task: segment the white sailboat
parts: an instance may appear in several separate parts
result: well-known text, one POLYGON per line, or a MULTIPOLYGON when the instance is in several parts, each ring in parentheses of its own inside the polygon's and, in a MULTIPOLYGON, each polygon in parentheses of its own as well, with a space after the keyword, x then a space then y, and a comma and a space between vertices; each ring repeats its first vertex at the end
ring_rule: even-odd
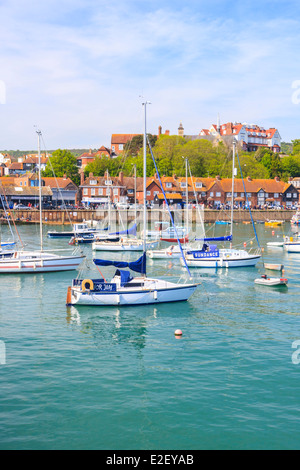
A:
MULTIPOLYGON (((125 230, 118 232, 108 234, 112 237, 114 236, 118 238, 115 240, 110 240, 112 239, 102 237, 95 240, 92 244, 92 249, 96 251, 111 251, 115 252, 132 251, 142 252, 144 249, 144 244, 143 240, 138 238, 136 234, 136 223, 137 219, 136 204, 136 164, 134 167, 135 191, 135 225, 130 229, 125 230)), ((146 243, 146 250, 150 249, 154 249, 158 245, 159 241, 150 241, 146 243)), ((110 206, 110 190, 109 192, 109 208, 110 206)))
POLYGON ((146 277, 146 232, 145 228, 147 224, 146 197, 146 143, 147 139, 146 128, 146 108, 147 102, 143 103, 145 115, 144 146, 144 185, 143 189, 144 195, 144 213, 143 217, 144 235, 143 244, 144 242, 143 255, 135 262, 121 262, 108 260, 94 259, 94 263, 98 266, 114 266, 118 268, 110 283, 103 279, 74 279, 71 286, 69 286, 67 296, 67 305, 92 305, 97 306, 142 305, 154 303, 185 301, 193 294, 196 289, 198 284, 176 283, 160 279, 146 277), (119 269, 126 267, 141 274, 137 277, 132 277, 130 271, 119 269))
MULTIPOLYGON (((182 255, 181 256, 181 251, 186 252, 192 249, 192 245, 185 242, 182 248, 178 244, 169 246, 165 248, 156 250, 149 250, 146 254, 152 259, 180 259, 182 255)), ((184 240, 188 239, 189 233, 189 215, 188 184, 188 160, 189 159, 185 158, 186 174, 186 197, 185 220, 185 227, 176 227, 177 234, 180 240, 182 238, 182 234, 179 229, 183 229, 184 233, 184 240)), ((194 195, 198 209, 197 197, 194 190, 194 195)), ((201 215, 200 218, 201 225, 203 225, 203 221, 201 215)), ((193 181, 191 176, 192 185, 193 187, 193 181)), ((162 240, 165 237, 161 237, 162 240)), ((179 241, 182 243, 182 240, 179 241)), ((173 236, 174 239, 174 233, 173 236)))
MULTIPOLYGON (((212 238, 204 238, 203 240, 204 244, 201 250, 193 250, 185 252, 185 261, 188 267, 207 268, 217 268, 226 267, 226 268, 255 266, 261 257, 260 249, 250 253, 243 249, 225 248, 220 248, 220 250, 216 244, 206 244, 206 242, 213 241, 232 241, 233 223, 234 191, 234 178, 236 170, 235 167, 235 140, 233 143, 233 154, 232 177, 231 209, 231 224, 230 222, 231 231, 230 236, 226 237, 212 238)), ((184 264, 183 260, 181 259, 181 264, 184 264)))
POLYGON ((42 214, 41 168, 40 161, 40 141, 41 131, 37 131, 38 137, 39 172, 39 200, 40 232, 40 249, 28 251, 26 250, 12 250, 8 253, 4 251, 0 251, 0 273, 28 273, 47 272, 76 270, 83 260, 86 257, 80 253, 71 255, 60 255, 43 250, 42 214))

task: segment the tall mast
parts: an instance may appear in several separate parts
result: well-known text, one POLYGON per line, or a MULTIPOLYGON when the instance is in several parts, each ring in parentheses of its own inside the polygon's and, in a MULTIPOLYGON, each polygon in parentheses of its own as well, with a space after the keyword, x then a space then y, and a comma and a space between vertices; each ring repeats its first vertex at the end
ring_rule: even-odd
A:
POLYGON ((40 141, 41 131, 37 129, 38 141, 38 163, 39 171, 38 169, 39 181, 39 204, 40 232, 40 246, 41 252, 43 249, 43 243, 42 224, 42 191, 41 172, 41 165, 40 146, 40 141))
POLYGON ((188 235, 189 229, 188 224, 189 226, 189 219, 188 202, 188 160, 186 156, 185 160, 186 168, 186 235, 188 235))
POLYGON ((146 251, 146 239, 147 219, 147 207, 146 202, 147 204, 146 191, 146 173, 147 175, 146 168, 146 142, 147 138, 146 121, 146 105, 151 103, 147 101, 141 104, 144 106, 144 129, 143 150, 144 154, 143 163, 143 196, 144 194, 143 201, 144 205, 143 230, 143 246, 144 254, 146 251))
POLYGON ((233 214, 234 196, 234 186, 235 168, 235 138, 233 141, 233 150, 232 169, 232 184, 231 203, 231 229, 230 231, 232 236, 233 228, 233 214))
POLYGON ((134 199, 135 215, 135 225, 137 220, 137 215, 136 198, 136 164, 134 164, 134 199))

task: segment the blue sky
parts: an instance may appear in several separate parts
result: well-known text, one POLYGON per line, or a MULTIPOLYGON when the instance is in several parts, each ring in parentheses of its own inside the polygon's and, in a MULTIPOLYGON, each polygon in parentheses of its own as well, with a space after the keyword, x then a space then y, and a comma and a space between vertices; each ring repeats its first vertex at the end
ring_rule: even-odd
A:
POLYGON ((300 42, 300 5, 295 1, 251 1, 238 2, 214 0, 159 1, 127 0, 50 0, 42 2, 35 0, 0 0, 1 27, 0 32, 0 149, 34 149, 36 145, 35 124, 41 128, 47 149, 64 148, 98 148, 102 145, 110 146, 111 133, 139 133, 143 131, 143 115, 141 94, 152 103, 148 110, 148 131, 156 134, 159 126, 175 135, 181 121, 186 134, 196 134, 216 122, 218 113, 222 122, 234 121, 258 124, 265 127, 277 127, 284 141, 300 138, 300 64, 298 51, 300 42))

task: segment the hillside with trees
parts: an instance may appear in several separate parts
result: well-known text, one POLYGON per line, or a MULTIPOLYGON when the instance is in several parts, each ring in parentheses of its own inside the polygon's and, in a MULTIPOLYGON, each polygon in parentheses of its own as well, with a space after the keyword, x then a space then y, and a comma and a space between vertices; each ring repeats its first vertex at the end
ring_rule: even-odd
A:
MULTIPOLYGON (((157 140, 153 140, 152 149, 160 175, 170 176, 174 174, 182 177, 185 173, 185 160, 187 156, 192 175, 200 177, 214 177, 218 175, 222 177, 230 177, 232 170, 232 150, 221 142, 215 146, 209 140, 203 139, 190 140, 176 135, 161 135, 157 140)), ((260 178, 268 179, 277 176, 287 181, 289 177, 295 177, 300 176, 300 138, 292 142, 285 150, 290 150, 290 154, 277 154, 266 148, 261 148, 255 152, 249 152, 238 150, 236 164, 239 178, 242 170, 243 177, 260 178)), ((107 169, 111 176, 117 176, 121 170, 128 176, 133 174, 133 165, 136 165, 138 177, 143 175, 143 148, 142 139, 137 139, 132 146, 128 145, 120 156, 114 159, 104 158, 99 158, 85 167, 85 176, 91 172, 96 176, 103 176, 107 169)), ((149 150, 147 150, 147 176, 151 176, 156 172, 149 150)), ((150 141, 153 136, 149 135, 150 141)))

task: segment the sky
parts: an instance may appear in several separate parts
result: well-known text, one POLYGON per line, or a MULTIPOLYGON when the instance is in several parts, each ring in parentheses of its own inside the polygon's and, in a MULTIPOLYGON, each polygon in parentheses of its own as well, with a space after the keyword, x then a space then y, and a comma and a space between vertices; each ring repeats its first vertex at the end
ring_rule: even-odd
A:
POLYGON ((142 101, 152 102, 147 107, 147 131, 156 135, 159 127, 176 135, 181 121, 186 135, 195 135, 217 121, 218 114, 221 122, 246 122, 267 128, 276 127, 285 143, 300 137, 299 115, 300 111, 300 2, 291 0, 231 1, 207 0, 43 0, 0 0, 0 150, 34 150, 37 146, 36 125, 42 132, 45 151, 60 148, 99 148, 103 145, 110 147, 111 135, 117 133, 143 133, 144 119, 142 101))

